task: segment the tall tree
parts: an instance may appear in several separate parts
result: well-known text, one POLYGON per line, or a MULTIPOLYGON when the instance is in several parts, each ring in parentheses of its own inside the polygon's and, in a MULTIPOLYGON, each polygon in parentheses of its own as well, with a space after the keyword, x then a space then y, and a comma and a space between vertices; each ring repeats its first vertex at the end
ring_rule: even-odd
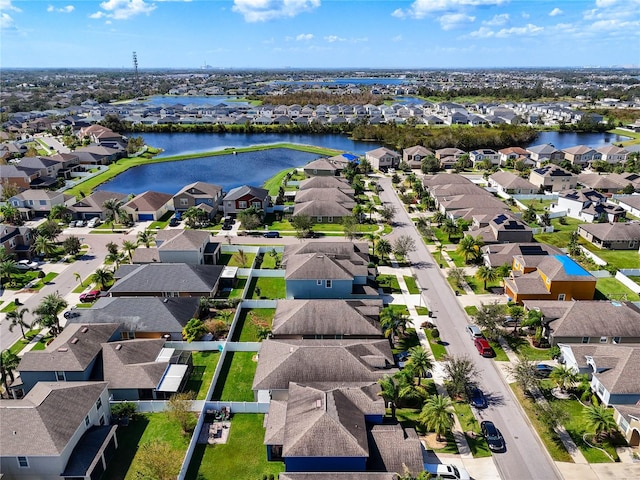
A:
POLYGON ((430 353, 421 346, 416 346, 409 349, 409 359, 407 363, 417 378, 417 385, 421 385, 421 379, 427 375, 428 371, 433 368, 434 364, 430 353))
POLYGON ((36 317, 35 323, 37 323, 44 328, 49 328, 51 333, 55 338, 62 330, 60 326, 58 314, 69 305, 60 294, 56 292, 45 296, 38 305, 32 312, 36 317))
POLYGON ((35 240, 31 247, 34 252, 38 254, 44 258, 50 257, 56 250, 56 244, 50 239, 45 236, 38 236, 35 240))
POLYGON ((481 255, 481 247, 483 243, 482 239, 477 239, 470 235, 465 235, 460 241, 456 249, 457 252, 463 255, 466 264, 471 260, 477 260, 481 255))
POLYGON ((24 317, 29 310, 26 307, 21 309, 16 309, 12 311, 6 313, 5 320, 10 321, 9 330, 11 333, 15 327, 19 325, 23 339, 26 339, 25 328, 30 328, 31 324, 26 321, 24 317))
POLYGON ((132 255, 133 251, 137 248, 137 244, 134 242, 128 240, 124 240, 126 241, 123 241, 122 246, 123 249, 126 253, 129 259, 129 262, 132 263, 132 255))
POLYGON ((601 440, 603 437, 610 436, 617 427, 616 421, 613 416, 613 410, 603 405, 597 405, 593 404, 584 408, 584 416, 589 427, 593 430, 596 437, 601 440))
POLYGON ((449 218, 448 217, 441 226, 441 230, 447 235, 449 242, 452 236, 457 236, 460 232, 460 227, 456 222, 449 218))
POLYGON ((12 276, 19 273, 16 261, 12 259, 6 259, 0 262, 0 286, 4 285, 5 280, 11 280, 12 276))
POLYGON ((113 273, 110 269, 106 268, 97 268, 91 276, 91 280, 95 285, 98 289, 103 290, 113 281, 114 277, 113 273))
POLYGON ((540 382, 537 376, 536 367, 529 359, 522 359, 508 368, 509 372, 523 391, 525 393, 531 392, 538 387, 540 382))
POLYGON ((579 377, 577 373, 572 369, 565 366, 560 366, 552 370, 549 376, 550 380, 552 380, 563 392, 572 387, 578 381, 579 377))
POLYGON ((138 244, 142 244, 147 248, 149 248, 151 244, 154 240, 155 233, 151 230, 145 229, 146 230, 139 231, 137 234, 137 242, 138 244))
POLYGON ((468 388, 477 385, 477 378, 479 378, 479 373, 476 368, 474 362, 466 355, 464 356, 448 356, 447 361, 443 364, 445 375, 445 385, 449 394, 455 398, 465 398, 468 388))
POLYGON ((313 220, 309 215, 299 214, 292 217, 291 222, 292 225, 296 231, 296 236, 299 238, 304 238, 311 230, 313 226, 313 220))
POLYGON ((475 277, 483 282, 484 290, 488 289, 487 288, 487 282, 494 282, 497 278, 497 272, 495 268, 489 267, 485 265, 480 265, 475 273, 475 277))
POLYGON ((70 212, 68 207, 64 204, 58 204, 52 206, 48 217, 51 220, 57 221, 61 221, 65 222, 70 216, 70 212))
POLYGON ((382 390, 377 394, 382 396, 389 405, 391 409, 391 414, 393 419, 396 420, 396 413, 397 405, 400 399, 400 389, 399 385, 393 377, 388 375, 385 375, 377 381, 382 390))
POLYGON ((0 356, 0 383, 3 385, 6 392, 9 392, 9 385, 15 380, 13 371, 17 368, 20 362, 20 358, 13 352, 7 349, 3 351, 0 356))
POLYGON ((102 206, 105 211, 106 222, 111 224, 111 228, 113 232, 116 223, 120 223, 128 217, 127 212, 123 209, 124 202, 115 198, 111 198, 103 202, 102 206))
POLYGON ((408 235, 400 235, 395 241, 393 245, 393 250, 395 255, 405 261, 407 254, 416 250, 416 245, 414 239, 408 235))
POLYGON ((196 422, 196 418, 194 413, 191 409, 191 405, 195 397, 194 392, 187 392, 174 394, 167 403, 167 414, 172 421, 176 421, 181 427, 183 436, 189 434, 195 426, 196 422))
POLYGON ((387 224, 391 224, 396 214, 396 209, 394 205, 390 204, 384 204, 378 211, 380 216, 387 224))
POLYGON ((78 237, 74 235, 71 235, 63 240, 62 244, 65 254, 75 256, 81 251, 82 245, 78 237))
POLYGON ((142 444, 136 453, 135 472, 135 478, 139 480, 173 480, 178 476, 180 469, 180 464, 177 460, 180 456, 180 452, 173 448, 168 442, 156 439, 142 444))
POLYGON ((452 411, 452 404, 449 397, 438 395, 432 395, 425 403, 418 417, 418 421, 429 430, 435 432, 437 440, 440 441, 445 433, 454 425, 454 419, 452 411))

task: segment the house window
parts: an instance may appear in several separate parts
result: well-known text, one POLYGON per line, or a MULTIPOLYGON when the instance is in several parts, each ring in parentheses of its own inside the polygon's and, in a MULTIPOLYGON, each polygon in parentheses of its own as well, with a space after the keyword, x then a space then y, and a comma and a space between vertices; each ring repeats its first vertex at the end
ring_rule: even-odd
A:
POLYGON ((238 204, 238 208, 242 209, 246 209, 247 207, 247 202, 245 201, 239 201, 238 204))
POLYGON ((20 468, 29 468, 29 465, 27 457, 23 456, 18 456, 17 458, 18 464, 20 468))
POLYGON ((600 343, 607 343, 608 339, 609 338, 605 336, 601 336, 600 339, 600 343))
POLYGON ((328 217, 328 223, 333 223, 333 217, 329 216, 331 217, 328 217))
POLYGON ((621 337, 617 336, 618 337, 613 337, 613 343, 615 344, 619 344, 621 340, 621 337))
POLYGON ((122 331, 121 334, 121 339, 124 340, 128 340, 129 338, 129 332, 122 331))
POLYGON ((180 206, 188 206, 188 199, 186 198, 180 198, 179 201, 180 206))
POLYGON ((332 280, 329 280, 329 279, 324 282, 326 282, 325 285, 326 288, 332 288, 332 280))
POLYGON ((56 376, 56 380, 59 381, 65 381, 66 379, 64 371, 57 371, 55 372, 56 376))
POLYGON ((88 415, 86 416, 85 417, 85 425, 88 426, 90 425, 90 419, 88 415))
POLYGON ((40 206, 45 206, 46 204, 46 200, 40 200, 39 203, 40 206))
POLYGON ((317 222, 320 223, 322 223, 322 216, 318 216, 317 218, 317 222))
POLYGON ((317 280, 317 286, 321 286, 323 282, 322 280, 317 280))
POLYGON ((102 405, 102 399, 103 398, 99 397, 96 402, 96 409, 99 410, 101 409, 102 405))
POLYGON ((589 343, 589 338, 591 337, 582 337, 582 343, 585 344, 589 343))
POLYGON ((565 299, 565 295, 566 294, 562 293, 558 295, 558 301, 564 301, 565 299))
POLYGON ((252 206, 258 208, 256 209, 261 209, 262 207, 262 202, 257 200, 256 201, 252 201, 252 206))
POLYGON ((313 172, 315 174, 317 174, 317 169, 314 169, 313 172))

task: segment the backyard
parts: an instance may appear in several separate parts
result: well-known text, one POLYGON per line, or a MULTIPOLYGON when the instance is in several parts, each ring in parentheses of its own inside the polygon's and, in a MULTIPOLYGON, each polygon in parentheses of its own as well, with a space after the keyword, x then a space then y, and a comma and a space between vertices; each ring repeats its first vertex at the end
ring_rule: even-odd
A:
POLYGON ((261 308, 259 309, 242 309, 239 316, 231 341, 236 342, 256 342, 260 341, 259 334, 258 336, 259 325, 263 324, 267 325, 271 328, 274 315, 275 315, 275 309, 271 308, 261 308))
POLYGON ((207 352, 193 352, 192 356, 193 362, 193 369, 184 389, 188 391, 196 392, 196 400, 205 400, 207 392, 212 380, 220 355, 219 351, 209 351, 207 352))
POLYGON ((219 378, 212 395, 212 400, 231 401, 242 401, 253 402, 255 397, 251 388, 257 367, 256 352, 227 352, 223 365, 221 369, 219 378))
POLYGON ((284 277, 254 277, 251 281, 247 294, 247 298, 254 299, 283 299, 286 295, 286 286, 284 277))

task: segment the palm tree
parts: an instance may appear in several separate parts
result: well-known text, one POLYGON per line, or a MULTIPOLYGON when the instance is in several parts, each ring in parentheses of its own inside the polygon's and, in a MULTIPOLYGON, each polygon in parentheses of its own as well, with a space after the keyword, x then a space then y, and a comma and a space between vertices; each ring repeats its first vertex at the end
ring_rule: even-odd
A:
POLYGON ((378 242, 377 246, 375 247, 376 253, 380 256, 381 260, 383 260, 387 257, 389 256, 393 249, 391 243, 387 240, 383 238, 381 238, 378 242))
POLYGON ((68 207, 64 204, 58 204, 52 206, 48 218, 51 220, 56 220, 65 221, 69 215, 69 211, 68 207))
POLYGON ((111 224, 111 228, 113 232, 115 223, 120 221, 127 216, 127 212, 123 208, 124 202, 115 198, 112 198, 105 201, 102 206, 105 211, 106 222, 111 224))
POLYGON ((477 239, 469 235, 465 235, 460 241, 456 250, 457 252, 462 254, 466 263, 469 263, 470 259, 476 260, 480 256, 481 252, 480 248, 483 243, 481 239, 477 239))
POLYGON ((154 232, 150 230, 146 230, 138 232, 137 236, 137 240, 138 244, 143 244, 147 248, 149 248, 151 243, 154 239, 154 232))
POLYGON ((52 255, 56 250, 56 246, 55 242, 44 236, 38 236, 35 240, 31 248, 35 252, 45 258, 52 255))
POLYGON ((16 261, 12 259, 7 259, 0 262, 0 286, 4 285, 4 279, 11 280, 11 277, 19 272, 16 261))
POLYGON ((119 268, 120 264, 124 261, 126 257, 124 253, 120 252, 116 252, 114 253, 108 253, 105 258, 106 262, 108 262, 114 264, 116 270, 119 268))
POLYGON ((129 259, 129 262, 132 263, 132 252, 137 248, 137 244, 131 241, 125 240, 122 245, 123 250, 126 252, 129 259))
POLYGON ((29 329, 32 325, 25 321, 24 316, 29 310, 26 308, 22 308, 11 311, 6 314, 5 319, 10 321, 11 323, 9 326, 9 331, 12 332, 15 326, 20 326, 21 332, 23 339, 26 339, 25 331, 25 327, 29 329))
POLYGON ((443 224, 441 224, 441 228, 444 233, 447 234, 448 240, 451 241, 451 236, 453 235, 457 235, 460 231, 460 229, 458 225, 452 219, 448 218, 447 218, 443 224))
POLYGON ((425 403, 418 417, 418 421, 428 429, 436 432, 436 440, 441 441, 442 436, 454 425, 454 419, 452 411, 452 404, 449 397, 438 395, 432 395, 425 403))
POLYGON ((603 405, 591 405, 584 408, 584 413, 588 426, 594 430, 596 438, 600 438, 608 436, 618 427, 613 416, 612 410, 603 405))
POLYGON ((372 201, 368 201, 370 202, 365 203, 363 207, 365 211, 369 214, 369 221, 371 224, 372 220, 372 214, 377 212, 377 208, 376 204, 372 201))
POLYGON ((0 213, 2 214, 4 222, 15 225, 21 225, 23 222, 22 218, 18 209, 10 204, 6 203, 0 207, 0 213))
MULTIPOLYGON (((496 273, 497 271, 498 278, 502 279, 509 276, 511 271, 511 264, 507 263, 505 263, 496 268, 496 273)), ((502 281, 504 283, 503 279, 502 281)))
POLYGON ((84 287, 83 282, 81 275, 77 272, 75 272, 73 273, 74 277, 78 283, 80 283, 81 286, 84 287))
POLYGON ((234 261, 242 267, 247 267, 248 261, 248 257, 244 251, 243 249, 239 249, 232 257, 234 261))
POLYGON ((430 353, 421 346, 416 346, 409 349, 409 359, 407 363, 413 372, 417 377, 417 385, 421 385, 421 379, 427 375, 427 372, 433 368, 433 362, 430 353))
POLYGON ((578 374, 573 370, 565 366, 554 368, 549 377, 563 392, 564 392, 578 381, 578 374))
POLYGON ((438 211, 433 214, 432 219, 433 222, 439 224, 437 225, 442 225, 446 220, 447 218, 445 214, 439 211, 438 211))
POLYGON ((95 285, 95 286, 101 290, 105 289, 113 280, 114 276, 112 271, 106 268, 99 268, 91 275, 91 280, 95 285))
POLYGON ((352 208, 352 213, 359 223, 362 223, 363 219, 364 209, 363 205, 359 204, 357 204, 352 208))
POLYGON ((494 282, 497 278, 498 275, 496 269, 489 267, 485 265, 481 265, 477 270, 474 276, 479 280, 483 281, 484 290, 488 289, 487 288, 487 282, 494 282))
POLYGON ((4 387, 5 390, 8 394, 9 390, 9 386, 14 380, 14 376, 13 372, 18 366, 20 362, 20 358, 14 353, 7 349, 8 350, 4 350, 0 356, 0 382, 4 387))
POLYGON ((383 397, 386 402, 388 402, 391 409, 391 414, 393 419, 396 420, 396 412, 397 404, 401 398, 400 393, 400 388, 398 384, 394 378, 388 375, 385 375, 377 381, 382 390, 377 394, 383 397))
POLYGON ((61 331, 58 315, 62 310, 68 306, 67 302, 57 293, 52 293, 44 297, 39 304, 32 312, 36 315, 36 319, 34 323, 38 323, 43 327, 48 327, 53 336, 57 336, 61 331))

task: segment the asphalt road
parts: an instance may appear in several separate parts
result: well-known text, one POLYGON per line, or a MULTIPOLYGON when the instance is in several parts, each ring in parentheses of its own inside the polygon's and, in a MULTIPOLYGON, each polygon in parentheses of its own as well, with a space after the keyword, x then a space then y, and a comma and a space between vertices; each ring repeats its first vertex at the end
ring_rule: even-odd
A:
POLYGON ((382 202, 393 204, 397 210, 393 232, 387 236, 391 242, 400 235, 408 235, 415 240, 416 250, 408 255, 420 286, 424 289, 423 299, 433 313, 442 339, 446 340, 448 353, 457 356, 465 355, 473 360, 480 375, 479 382, 491 405, 479 414, 479 421, 490 420, 494 422, 505 438, 506 452, 493 454, 493 459, 503 479, 510 480, 550 480, 563 478, 532 428, 509 387, 492 359, 480 357, 468 335, 464 330, 468 319, 441 271, 430 254, 410 218, 393 190, 390 178, 381 176, 379 183, 384 189, 380 196, 382 202))

